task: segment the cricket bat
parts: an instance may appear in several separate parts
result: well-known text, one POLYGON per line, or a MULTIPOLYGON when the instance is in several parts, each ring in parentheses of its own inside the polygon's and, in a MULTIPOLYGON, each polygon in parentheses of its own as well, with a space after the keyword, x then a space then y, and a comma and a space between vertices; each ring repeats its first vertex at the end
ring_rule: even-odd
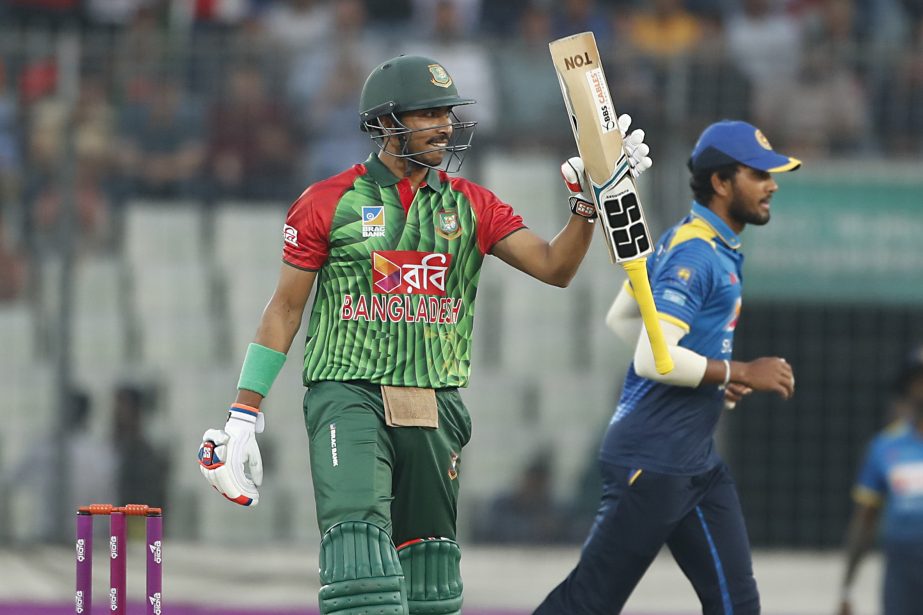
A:
POLYGON ((627 159, 623 152, 621 134, 593 32, 584 32, 552 41, 549 47, 579 152, 585 166, 600 224, 612 262, 620 264, 626 271, 648 335, 658 373, 665 374, 673 370, 673 364, 661 330, 646 268, 646 259, 654 247, 627 159))

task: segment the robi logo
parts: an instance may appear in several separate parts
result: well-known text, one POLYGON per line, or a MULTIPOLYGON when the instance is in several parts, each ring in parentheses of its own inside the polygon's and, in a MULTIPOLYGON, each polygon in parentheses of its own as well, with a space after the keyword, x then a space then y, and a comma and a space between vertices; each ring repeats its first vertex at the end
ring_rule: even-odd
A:
POLYGON ((372 276, 373 292, 388 294, 417 294, 445 296, 445 279, 452 260, 451 254, 410 251, 374 251, 372 255, 372 276))

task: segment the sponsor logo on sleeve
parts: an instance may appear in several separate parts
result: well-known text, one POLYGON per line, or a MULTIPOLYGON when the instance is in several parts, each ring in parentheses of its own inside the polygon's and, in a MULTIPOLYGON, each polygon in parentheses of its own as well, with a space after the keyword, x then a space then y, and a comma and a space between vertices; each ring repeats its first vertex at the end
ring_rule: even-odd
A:
POLYGON ((295 247, 298 247, 298 233, 297 229, 287 224, 284 227, 283 235, 285 243, 289 244, 295 247))
POLYGON ((680 306, 684 306, 686 302, 686 297, 682 293, 669 289, 663 291, 662 297, 665 300, 680 306))

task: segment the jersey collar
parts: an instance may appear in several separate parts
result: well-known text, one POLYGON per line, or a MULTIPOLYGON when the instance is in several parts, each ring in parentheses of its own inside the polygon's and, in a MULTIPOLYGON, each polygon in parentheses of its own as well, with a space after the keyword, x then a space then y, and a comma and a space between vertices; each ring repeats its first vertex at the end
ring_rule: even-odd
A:
MULTIPOLYGON (((364 164, 371 178, 381 187, 389 187, 398 183, 402 179, 395 176, 384 164, 378 157, 376 153, 372 153, 364 164)), ((439 190, 441 186, 440 172, 435 169, 430 169, 427 174, 425 180, 425 184, 435 190, 439 190)))
POLYGON ((713 229, 717 235, 726 246, 734 250, 738 250, 741 246, 741 242, 738 235, 717 215, 708 208, 693 200, 691 216, 701 219, 713 229))

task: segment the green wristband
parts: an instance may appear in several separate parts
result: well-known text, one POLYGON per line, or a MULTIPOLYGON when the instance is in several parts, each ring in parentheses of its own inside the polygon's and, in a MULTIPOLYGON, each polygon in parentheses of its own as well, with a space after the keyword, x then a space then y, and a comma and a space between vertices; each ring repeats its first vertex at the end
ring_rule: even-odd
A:
POLYGON ((266 397, 275 379, 278 375, 286 359, 286 354, 256 343, 251 343, 248 347, 239 378, 238 389, 250 390, 266 397))

